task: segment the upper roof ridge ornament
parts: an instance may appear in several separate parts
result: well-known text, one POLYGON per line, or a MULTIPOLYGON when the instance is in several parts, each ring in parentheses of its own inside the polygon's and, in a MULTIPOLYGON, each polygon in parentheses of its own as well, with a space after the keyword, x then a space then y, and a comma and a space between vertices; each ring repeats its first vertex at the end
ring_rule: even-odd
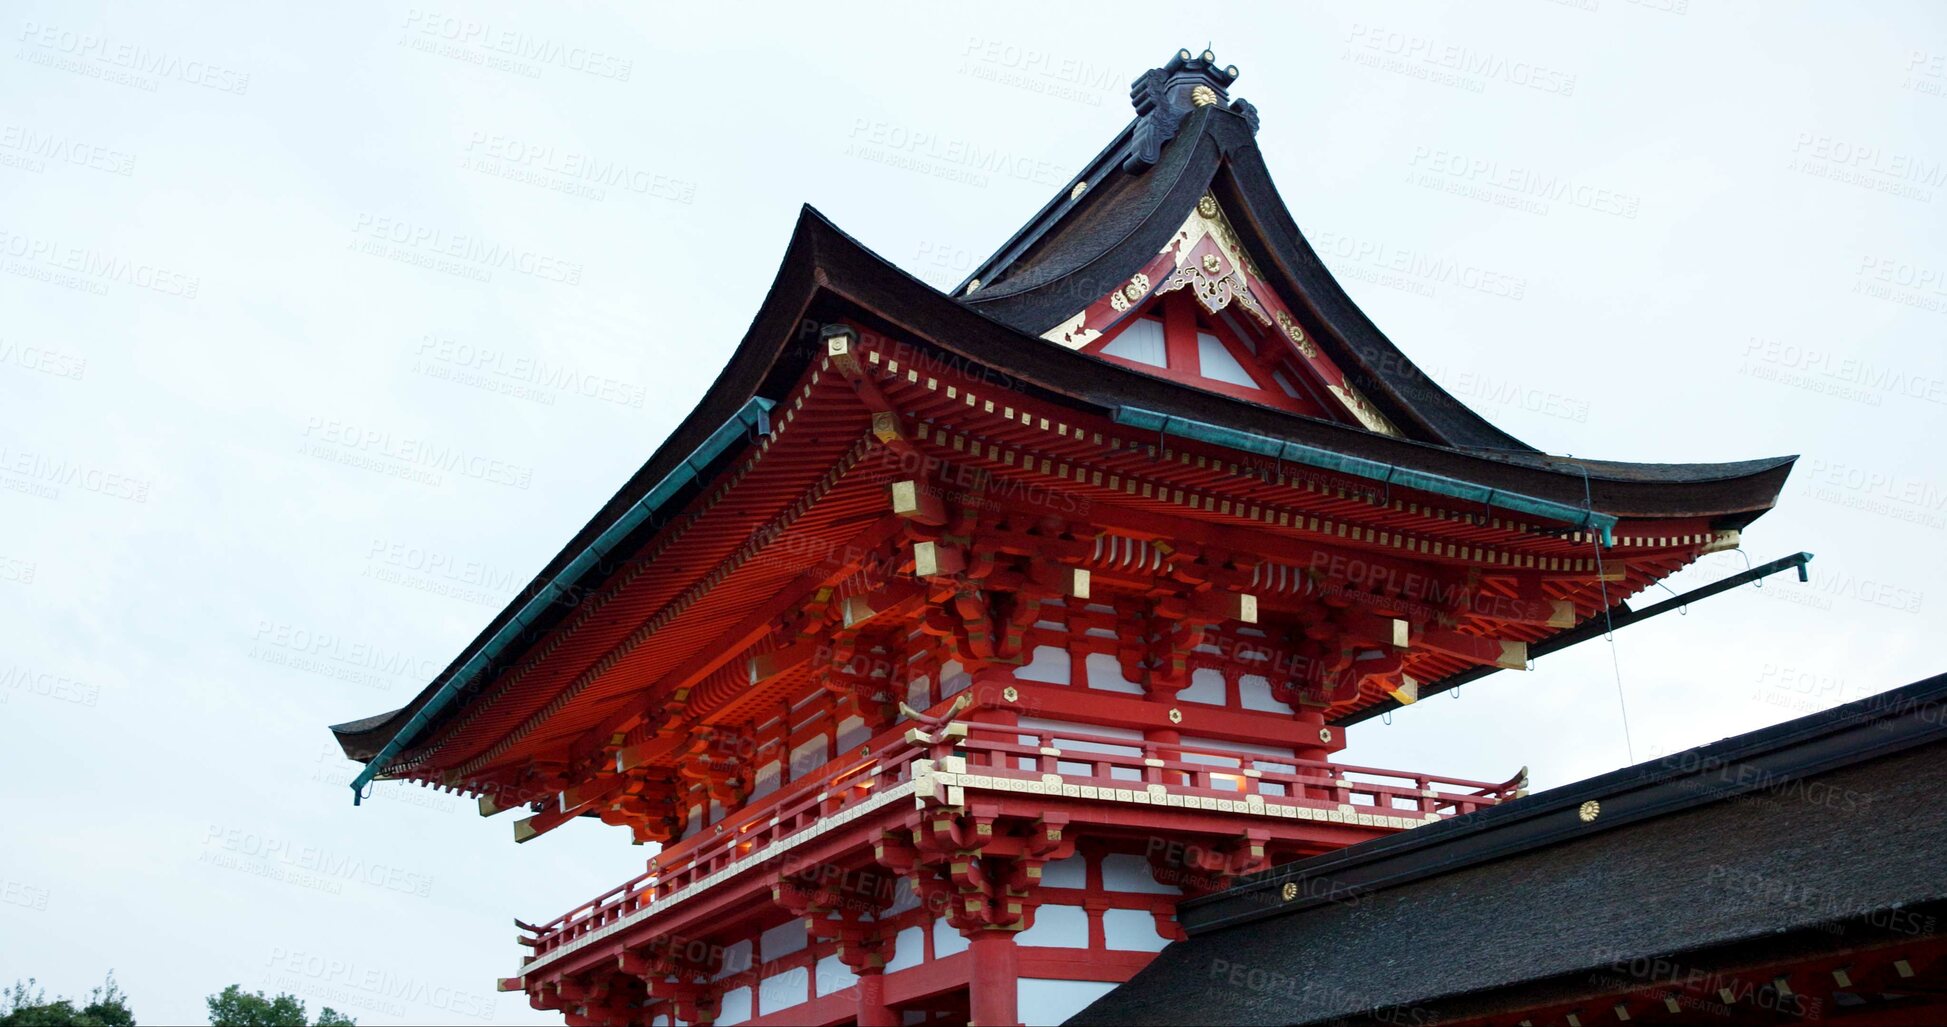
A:
MULTIPOLYGON (((1184 116, 1197 107, 1227 104, 1227 88, 1240 74, 1234 65, 1219 67, 1213 52, 1209 48, 1196 55, 1186 49, 1178 51, 1165 66, 1147 71, 1131 84, 1131 101, 1138 114, 1131 151, 1121 164, 1124 171, 1138 175, 1160 159, 1162 148, 1175 135, 1184 116)), ((1228 109, 1246 118, 1254 134, 1260 124, 1256 109, 1244 100, 1228 102, 1228 109)))

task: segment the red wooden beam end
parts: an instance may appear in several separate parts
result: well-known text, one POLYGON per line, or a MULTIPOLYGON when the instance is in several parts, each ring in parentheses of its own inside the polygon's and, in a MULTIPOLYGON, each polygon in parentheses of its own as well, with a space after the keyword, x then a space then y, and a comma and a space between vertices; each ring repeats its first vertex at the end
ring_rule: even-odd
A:
POLYGON ((893 512, 898 516, 923 524, 935 526, 944 525, 948 519, 941 497, 921 482, 909 480, 891 482, 889 487, 893 512))
POLYGON ((914 572, 916 576, 925 577, 954 574, 966 569, 965 552, 957 546, 927 540, 916 542, 913 547, 914 559, 914 572))

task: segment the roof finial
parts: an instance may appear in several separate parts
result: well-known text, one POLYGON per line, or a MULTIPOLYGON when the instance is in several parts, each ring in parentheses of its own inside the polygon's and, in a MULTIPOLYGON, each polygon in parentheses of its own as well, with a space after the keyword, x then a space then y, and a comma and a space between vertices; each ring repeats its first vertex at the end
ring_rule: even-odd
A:
MULTIPOLYGON (((1124 169, 1137 174, 1159 161, 1163 145, 1173 138, 1183 117, 1196 108, 1227 104, 1226 89, 1240 74, 1235 66, 1219 66, 1211 43, 1195 56, 1188 49, 1180 49, 1163 67, 1149 70, 1132 83, 1131 99, 1139 117, 1130 153, 1123 163, 1124 169)), ((1256 109, 1240 99, 1227 107, 1247 119, 1254 133, 1258 127, 1256 109)))

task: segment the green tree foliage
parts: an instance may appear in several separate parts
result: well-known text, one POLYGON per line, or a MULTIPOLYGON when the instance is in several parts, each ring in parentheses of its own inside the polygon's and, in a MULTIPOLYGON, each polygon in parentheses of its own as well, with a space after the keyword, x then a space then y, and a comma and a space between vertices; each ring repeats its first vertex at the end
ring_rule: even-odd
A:
POLYGON ((323 1008, 314 1022, 306 1020, 305 1003, 287 993, 269 999, 261 992, 244 992, 239 985, 232 984, 216 995, 208 996, 209 1023, 215 1027, 356 1027, 356 1021, 327 1007, 323 1008))
POLYGON ((0 1027, 135 1027, 136 1022, 127 1002, 127 996, 119 989, 110 970, 103 986, 91 990, 86 1004, 77 1009, 74 1000, 62 997, 50 1003, 34 979, 16 983, 11 989, 0 993, 0 1027))

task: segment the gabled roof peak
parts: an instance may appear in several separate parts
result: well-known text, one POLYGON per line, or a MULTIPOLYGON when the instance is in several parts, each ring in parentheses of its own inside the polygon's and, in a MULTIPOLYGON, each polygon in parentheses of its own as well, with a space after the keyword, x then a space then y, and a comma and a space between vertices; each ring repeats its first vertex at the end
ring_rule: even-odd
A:
POLYGON ((1256 109, 1246 101, 1228 102, 1227 89, 1240 75, 1235 65, 1219 66, 1213 52, 1207 48, 1195 56, 1187 49, 1179 50, 1164 66, 1146 71, 1131 84, 1131 101, 1137 113, 1130 151, 1122 163, 1122 170, 1137 175, 1159 161, 1163 146, 1174 137, 1184 117, 1198 107, 1227 105, 1228 109, 1245 117, 1254 133, 1259 124, 1256 109))

